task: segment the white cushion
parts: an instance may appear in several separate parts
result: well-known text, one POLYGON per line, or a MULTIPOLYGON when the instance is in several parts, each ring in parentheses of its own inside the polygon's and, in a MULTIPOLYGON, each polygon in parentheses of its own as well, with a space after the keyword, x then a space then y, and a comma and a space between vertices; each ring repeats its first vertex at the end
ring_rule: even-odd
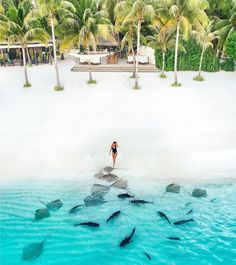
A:
POLYGON ((130 54, 127 59, 127 62, 131 62, 130 63, 134 61, 133 58, 132 54, 131 56, 130 54))

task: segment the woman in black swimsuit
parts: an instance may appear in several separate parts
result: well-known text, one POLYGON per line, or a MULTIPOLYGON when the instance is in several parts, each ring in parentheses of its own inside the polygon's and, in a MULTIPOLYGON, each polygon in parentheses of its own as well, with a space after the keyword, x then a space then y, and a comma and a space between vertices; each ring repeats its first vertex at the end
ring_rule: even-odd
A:
POLYGON ((115 165, 116 159, 118 152, 117 151, 118 145, 116 141, 114 141, 111 146, 110 149, 109 155, 111 155, 112 152, 113 164, 113 168, 115 165))

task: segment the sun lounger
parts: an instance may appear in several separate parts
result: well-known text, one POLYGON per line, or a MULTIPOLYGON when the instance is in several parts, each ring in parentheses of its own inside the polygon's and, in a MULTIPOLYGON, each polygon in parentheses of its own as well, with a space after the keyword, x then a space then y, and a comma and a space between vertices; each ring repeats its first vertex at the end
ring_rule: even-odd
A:
POLYGON ((148 64, 149 63, 148 56, 139 56, 138 59, 139 64, 148 64))
POLYGON ((132 64, 134 61, 133 55, 129 55, 127 58, 127 63, 132 64))
POLYGON ((91 59, 91 63, 92 65, 96 65, 101 64, 101 59, 98 57, 96 58, 91 59))
POLYGON ((86 58, 80 58, 80 64, 88 64, 88 62, 86 58))

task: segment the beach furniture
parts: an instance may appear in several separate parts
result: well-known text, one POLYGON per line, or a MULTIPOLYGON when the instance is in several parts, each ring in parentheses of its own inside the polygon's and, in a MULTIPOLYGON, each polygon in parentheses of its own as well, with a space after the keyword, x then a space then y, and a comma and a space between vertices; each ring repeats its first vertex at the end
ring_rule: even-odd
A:
POLYGON ((133 55, 128 55, 127 59, 127 63, 132 64, 134 61, 133 55))
POLYGON ((107 56, 107 58, 106 63, 109 64, 117 64, 118 62, 118 55, 114 53, 115 54, 111 54, 107 56))
POLYGON ((91 63, 92 65, 96 65, 101 64, 101 58, 97 57, 98 58, 94 57, 96 58, 91 59, 91 63))
POLYGON ((88 62, 86 58, 80 58, 80 64, 88 64, 88 62))
POLYGON ((138 59, 139 64, 148 64, 149 62, 148 56, 144 56, 140 55, 139 54, 138 59))

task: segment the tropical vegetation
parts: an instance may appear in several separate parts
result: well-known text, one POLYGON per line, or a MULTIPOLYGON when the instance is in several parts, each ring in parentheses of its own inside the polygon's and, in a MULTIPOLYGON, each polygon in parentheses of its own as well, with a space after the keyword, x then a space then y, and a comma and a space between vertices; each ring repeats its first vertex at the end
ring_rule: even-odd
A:
MULTIPOLYGON (((28 43, 33 40, 46 44, 51 40, 53 44, 53 54, 56 77, 55 90, 63 90, 57 60, 58 53, 68 52, 72 49, 77 48, 86 53, 96 52, 98 39, 102 37, 104 40, 116 39, 121 50, 126 49, 134 58, 133 76, 135 80, 134 88, 139 88, 138 75, 139 70, 138 57, 140 53, 140 45, 144 44, 155 49, 156 64, 161 70, 161 77, 166 77, 165 71, 174 70, 174 86, 180 86, 178 70, 198 70, 198 74, 195 80, 203 80, 202 71, 217 71, 221 68, 226 71, 234 70, 234 62, 236 58, 236 0, 223 0, 219 1, 209 0, 0 0, 0 41, 10 44, 17 43, 21 46, 24 70, 24 86, 30 86, 27 68, 27 60, 30 64, 30 58, 28 50, 28 43), (221 58, 226 59, 220 63, 221 58)), ((93 83, 91 68, 89 64, 89 82, 93 83)))

